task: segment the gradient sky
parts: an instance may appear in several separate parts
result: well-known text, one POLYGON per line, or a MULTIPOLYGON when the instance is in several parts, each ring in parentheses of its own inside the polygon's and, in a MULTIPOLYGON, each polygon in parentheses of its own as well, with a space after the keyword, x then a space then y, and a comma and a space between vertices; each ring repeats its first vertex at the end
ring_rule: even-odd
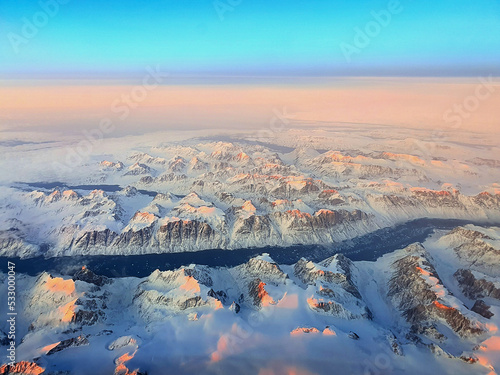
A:
MULTIPOLYGON (((347 61, 340 47, 341 43, 353 44, 356 26, 362 29, 373 19, 371 12, 387 9, 389 1, 319 0, 243 0, 220 17, 212 0, 68 0, 38 31, 36 35, 27 37, 16 52, 12 45, 13 38, 24 37, 23 26, 26 20, 32 20, 42 7, 36 0, 0 0, 0 78, 105 77, 124 77, 143 73, 146 66, 159 64, 163 70, 173 74, 198 76, 243 75, 479 75, 500 75, 500 0, 400 0, 402 12, 393 15, 390 23, 371 39, 370 44, 347 61)), ((220 0, 219 4, 235 4, 239 0, 220 0)))

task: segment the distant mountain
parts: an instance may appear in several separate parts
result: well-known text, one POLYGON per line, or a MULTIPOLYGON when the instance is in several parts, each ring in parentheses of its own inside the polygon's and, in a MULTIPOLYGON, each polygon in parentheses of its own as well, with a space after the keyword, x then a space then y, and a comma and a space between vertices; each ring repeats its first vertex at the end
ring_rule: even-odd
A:
POLYGON ((29 257, 39 255, 52 256, 86 254, 138 254, 194 251, 217 248, 235 250, 240 248, 305 244, 327 244, 352 238, 418 218, 452 218, 494 223, 500 222, 500 191, 495 184, 486 185, 477 183, 475 188, 463 193, 459 185, 442 181, 451 180, 474 181, 496 172, 497 164, 474 158, 471 162, 384 151, 354 150, 317 150, 307 146, 307 137, 303 136, 293 141, 302 145, 289 152, 276 153, 273 148, 244 142, 194 142, 189 146, 169 145, 153 147, 147 152, 131 152, 125 162, 104 160, 85 168, 86 179, 95 182, 82 187, 81 172, 75 169, 72 181, 65 182, 73 189, 55 188, 26 191, 29 185, 13 185, 8 195, 0 203, 0 255, 29 257), (123 190, 112 190, 109 186, 121 186, 123 190))

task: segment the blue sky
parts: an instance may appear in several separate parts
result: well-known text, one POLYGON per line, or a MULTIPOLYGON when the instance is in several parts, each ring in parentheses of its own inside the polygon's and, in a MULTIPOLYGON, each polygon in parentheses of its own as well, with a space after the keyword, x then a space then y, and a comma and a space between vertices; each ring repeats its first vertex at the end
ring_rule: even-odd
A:
POLYGON ((402 0, 388 23, 377 28, 372 12, 388 11, 390 1, 318 0, 214 0, 62 0, 54 14, 44 17, 41 3, 50 3, 58 0, 0 0, 0 77, 124 77, 144 72, 146 66, 159 64, 163 70, 173 74, 198 76, 245 75, 453 75, 500 75, 500 0, 402 0), (366 46, 355 44, 356 29, 365 32, 371 22, 372 33, 366 46), (35 23, 36 36, 26 33, 26 21, 35 23), (357 49, 346 58, 345 50, 352 47, 357 49))

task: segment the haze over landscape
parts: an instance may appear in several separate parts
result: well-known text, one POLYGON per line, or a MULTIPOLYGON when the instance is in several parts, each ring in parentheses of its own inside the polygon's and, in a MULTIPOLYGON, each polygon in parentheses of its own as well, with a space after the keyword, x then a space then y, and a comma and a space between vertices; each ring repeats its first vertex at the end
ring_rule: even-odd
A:
POLYGON ((388 374, 497 374, 500 370, 500 76, 500 0, 475 1, 276 1, 246 0, 136 1, 21 0, 0 2, 0 316, 0 374, 80 375, 253 374, 259 375, 388 374))

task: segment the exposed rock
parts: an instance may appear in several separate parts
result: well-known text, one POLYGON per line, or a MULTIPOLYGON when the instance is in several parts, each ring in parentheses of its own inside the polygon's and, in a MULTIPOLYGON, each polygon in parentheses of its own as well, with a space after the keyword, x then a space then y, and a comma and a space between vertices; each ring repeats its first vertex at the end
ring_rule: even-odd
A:
POLYGON ((77 311, 76 311, 71 319, 71 322, 82 325, 91 325, 95 324, 99 320, 99 316, 98 312, 92 311, 79 310, 77 311))
POLYGON ((226 293, 223 291, 218 291, 216 292, 212 289, 210 289, 207 294, 207 295, 211 297, 219 300, 224 303, 225 303, 228 297, 226 293))
POLYGON ((199 296, 194 296, 196 297, 189 298, 182 301, 178 301, 177 304, 180 310, 184 310, 204 305, 207 303, 199 296))
MULTIPOLYGON (((500 251, 487 241, 492 239, 483 233, 473 229, 469 229, 465 227, 457 227, 444 236, 440 238, 439 243, 449 246, 453 248, 458 258, 468 269, 478 271, 484 274, 492 277, 496 277, 500 276, 500 251)), ((497 207, 500 207, 500 194, 496 196, 497 207)))
POLYGON ((160 248, 175 250, 178 247, 184 249, 196 248, 200 249, 209 248, 216 248, 224 243, 220 233, 218 233, 207 223, 194 220, 178 220, 176 221, 171 221, 160 226, 157 236, 160 248))
POLYGON ((105 160, 103 161, 102 161, 98 164, 103 168, 109 170, 115 170, 119 171, 123 169, 124 167, 123 163, 119 161, 117 162, 113 162, 105 160))
POLYGON ((474 305, 471 309, 471 311, 473 311, 488 319, 490 319, 490 318, 495 315, 489 310, 490 306, 486 304, 483 300, 477 300, 474 305))
POLYGON ((111 281, 108 277, 98 275, 93 272, 85 266, 84 266, 74 274, 73 279, 74 281, 78 280, 93 284, 98 286, 101 287, 106 284, 111 283, 111 281))
POLYGON ((82 335, 80 335, 80 336, 61 341, 61 342, 57 344, 57 345, 47 352, 47 355, 51 355, 68 348, 89 345, 89 342, 86 336, 82 335))
POLYGON ((440 346, 433 343, 429 343, 431 344, 426 345, 435 356, 439 357, 454 358, 454 356, 449 353, 441 348, 440 346))
POLYGON ((130 336, 121 336, 108 345, 108 349, 110 350, 114 350, 122 348, 131 345, 131 346, 135 346, 137 345, 137 341, 134 337, 130 336))
POLYGON ((37 364, 33 362, 21 361, 11 365, 5 364, 0 367, 0 375, 38 375, 44 373, 45 370, 37 364))
POLYGON ((155 157, 146 153, 137 153, 135 154, 130 156, 126 159, 139 163, 152 164, 164 165, 167 161, 163 158, 159 157, 155 157))
POLYGON ((152 173, 151 172, 154 170, 145 164, 140 163, 136 163, 131 166, 128 169, 127 173, 124 174, 124 176, 133 176, 152 173))
POLYGON ((445 335, 438 331, 438 330, 434 324, 430 325, 413 325, 410 330, 410 334, 417 334, 422 335, 434 341, 441 343, 445 342, 447 338, 445 335))
POLYGON ((323 282, 337 284, 357 298, 360 299, 361 297, 356 287, 352 281, 351 272, 352 262, 340 253, 321 262, 319 266, 326 267, 330 267, 334 264, 338 272, 333 272, 328 270, 324 270, 317 267, 314 263, 302 258, 294 265, 294 274, 305 284, 311 285, 316 283, 318 280, 323 282))
POLYGON ((269 215, 253 215, 249 216, 238 216, 234 222, 232 234, 232 240, 236 243, 240 243, 238 242, 259 244, 264 241, 268 243, 278 243, 280 239, 279 233, 277 232, 269 215))
POLYGON ((264 279, 266 283, 269 283, 275 285, 283 284, 288 277, 281 269, 276 263, 255 257, 251 259, 246 263, 237 268, 247 277, 253 278, 258 277, 264 279))
POLYGON ((100 231, 95 230, 87 232, 76 238, 71 241, 70 247, 82 250, 86 250, 90 248, 104 248, 111 245, 115 239, 119 234, 114 232, 109 229, 104 230, 100 231))
POLYGON ((248 293, 253 302, 253 304, 259 308, 265 306, 275 303, 271 296, 267 292, 265 289, 266 284, 261 281, 262 280, 258 278, 251 281, 248 285, 248 293))
POLYGON ((479 360, 476 356, 472 355, 468 355, 464 354, 459 357, 462 361, 463 361, 469 364, 473 364, 478 362, 479 360))
POLYGON ((402 356, 403 356, 403 350, 395 335, 391 332, 386 336, 392 351, 397 355, 402 356))
POLYGON ((350 331, 348 335, 348 337, 354 340, 358 340, 361 338, 355 333, 356 332, 350 331))
POLYGON ((444 289, 437 273, 427 259, 422 256, 425 252, 423 248, 417 249, 416 255, 408 255, 396 261, 392 266, 395 270, 393 275, 388 285, 389 289, 388 296, 402 313, 408 322, 415 325, 421 329, 435 321, 444 320, 449 326, 454 331, 462 337, 481 334, 484 331, 458 310, 456 308, 447 306, 438 301, 438 296, 432 286, 427 281, 426 277, 432 277, 437 284, 435 288, 444 289))
POLYGON ((230 310, 234 311, 237 315, 240 312, 241 308, 239 304, 235 302, 233 302, 230 307, 230 310))
POLYGON ((126 186, 122 191, 125 196, 130 197, 134 196, 138 194, 138 190, 135 187, 131 186, 126 186))
POLYGON ((466 269, 460 269, 455 272, 454 276, 458 282, 461 289, 465 296, 470 299, 475 300, 479 298, 489 297, 494 298, 500 300, 500 289, 496 287, 494 283, 490 281, 483 279, 477 279, 471 271, 466 269))
POLYGON ((305 334, 319 334, 320 332, 317 328, 313 327, 311 328, 303 327, 299 327, 290 332, 292 336, 293 336, 305 334))
POLYGON ((316 311, 342 318, 347 319, 354 319, 358 317, 344 307, 340 304, 333 301, 317 301, 313 299, 309 299, 308 302, 310 308, 316 311))
POLYGON ((14 255, 22 257, 29 255, 30 256, 36 255, 39 251, 39 246, 36 246, 26 241, 23 234, 20 229, 14 228, 10 228, 12 229, 0 231, 0 256, 12 256, 14 255))

